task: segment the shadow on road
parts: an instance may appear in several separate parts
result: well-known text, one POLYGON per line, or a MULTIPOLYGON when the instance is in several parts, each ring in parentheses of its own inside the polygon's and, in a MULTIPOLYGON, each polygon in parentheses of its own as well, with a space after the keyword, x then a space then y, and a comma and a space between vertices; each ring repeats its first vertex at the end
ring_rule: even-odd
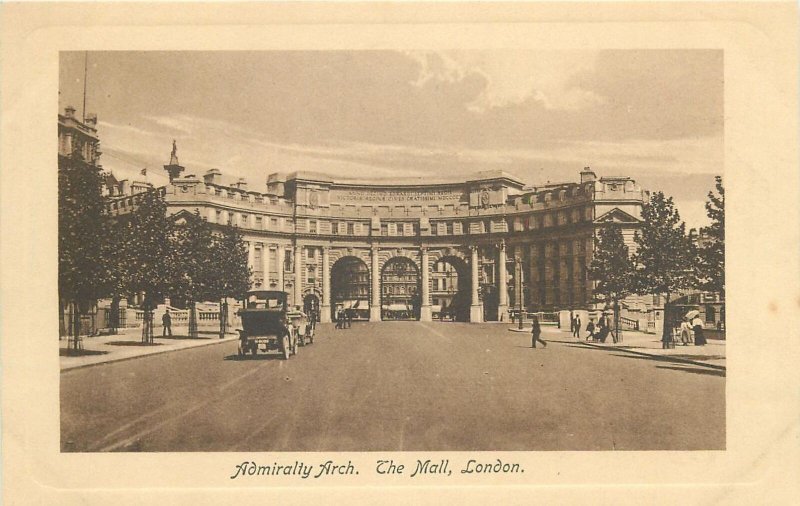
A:
POLYGON ((613 353, 614 356, 632 359, 663 362, 670 362, 676 365, 674 367, 666 366, 656 366, 659 368, 681 370, 687 372, 691 372, 699 374, 707 374, 724 377, 726 374, 726 370, 712 369, 707 369, 700 365, 696 366, 688 364, 684 365, 671 360, 673 356, 649 356, 613 353))
POLYGON ((214 336, 210 336, 206 337, 202 336, 198 336, 197 338, 192 338, 188 336, 177 335, 173 336, 156 336, 156 339, 179 340, 208 340, 216 338, 218 339, 218 333, 214 336))
POLYGON ((249 354, 241 356, 237 354, 233 354, 225 356, 223 360, 230 361, 250 361, 273 360, 283 360, 282 354, 263 354, 261 353, 254 356, 249 354))
POLYGON ((688 366, 682 367, 677 365, 673 366, 658 365, 656 368, 663 369, 667 369, 686 372, 694 374, 707 375, 722 377, 726 377, 726 372, 722 370, 709 369, 700 367, 696 367, 688 366))
POLYGON ((116 346, 159 346, 163 343, 146 343, 139 341, 110 341, 104 344, 116 346))
POLYGON ((99 355, 108 354, 108 351, 86 350, 80 350, 76 351, 71 349, 59 348, 59 356, 84 356, 99 355))

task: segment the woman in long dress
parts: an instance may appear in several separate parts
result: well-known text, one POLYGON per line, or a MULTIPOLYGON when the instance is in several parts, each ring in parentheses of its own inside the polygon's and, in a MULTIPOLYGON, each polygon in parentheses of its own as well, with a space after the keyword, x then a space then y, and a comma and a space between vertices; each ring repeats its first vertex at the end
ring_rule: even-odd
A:
POLYGON ((706 337, 705 339, 702 319, 698 315, 693 319, 691 324, 694 333, 695 343, 696 346, 703 346, 707 344, 706 337))
POLYGON ((680 339, 683 346, 687 346, 691 341, 691 334, 692 330, 687 318, 684 317, 681 324, 680 329, 680 339))

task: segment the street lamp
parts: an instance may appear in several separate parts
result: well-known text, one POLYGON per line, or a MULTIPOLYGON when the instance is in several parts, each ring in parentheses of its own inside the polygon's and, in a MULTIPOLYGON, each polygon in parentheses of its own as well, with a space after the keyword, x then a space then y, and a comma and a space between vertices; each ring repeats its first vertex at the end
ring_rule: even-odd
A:
POLYGON ((523 329, 523 281, 522 277, 523 275, 522 262, 522 258, 515 258, 515 268, 516 272, 515 281, 515 289, 517 293, 519 318, 518 327, 519 331, 523 329))

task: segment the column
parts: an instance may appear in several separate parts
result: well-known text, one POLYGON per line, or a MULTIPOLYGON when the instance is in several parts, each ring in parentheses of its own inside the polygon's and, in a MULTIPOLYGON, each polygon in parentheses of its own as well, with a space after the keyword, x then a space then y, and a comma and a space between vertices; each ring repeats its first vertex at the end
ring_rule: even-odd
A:
POLYGON ((483 319, 483 313, 478 294, 479 283, 478 246, 472 246, 471 249, 471 293, 470 320, 471 323, 480 323, 483 319))
POLYGON ((322 301, 320 309, 320 319, 321 323, 331 323, 331 296, 330 273, 330 249, 327 247, 323 247, 322 260, 322 276, 323 288, 322 301))
POLYGON ((421 248, 421 298, 420 321, 432 321, 432 315, 429 286, 429 256, 426 248, 421 248))
POLYGON ((372 296, 370 306, 370 322, 377 322, 381 321, 381 309, 380 305, 381 301, 380 292, 379 252, 378 247, 373 247, 371 251, 371 286, 372 296))
POLYGON ((296 244, 294 250, 294 305, 302 307, 303 303, 302 298, 302 276, 303 268, 302 270, 303 260, 303 250, 302 245, 296 244))
POLYGON ((285 290, 284 280, 285 252, 283 244, 278 244, 276 248, 276 252, 277 274, 278 278, 277 283, 277 290, 281 291, 285 290))
POLYGON ((508 317, 508 286, 506 260, 506 248, 505 241, 501 241, 499 246, 498 257, 499 266, 498 267, 498 275, 499 281, 498 285, 499 295, 498 318, 499 321, 506 321, 508 317))
POLYGON ((255 259, 254 261, 255 253, 255 243, 252 241, 248 241, 248 266, 252 271, 250 278, 250 285, 252 289, 254 283, 255 259))
POLYGON ((263 280, 262 289, 269 289, 270 285, 270 277, 269 273, 270 263, 269 254, 270 252, 268 243, 264 242, 262 244, 262 258, 263 280))

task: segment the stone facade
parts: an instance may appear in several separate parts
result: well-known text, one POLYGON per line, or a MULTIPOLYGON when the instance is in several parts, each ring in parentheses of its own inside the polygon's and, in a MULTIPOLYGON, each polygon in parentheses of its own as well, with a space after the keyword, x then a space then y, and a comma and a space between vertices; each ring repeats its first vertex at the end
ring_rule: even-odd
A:
MULTIPOLYGON (((221 172, 213 168, 202 177, 176 174, 163 190, 171 214, 196 211, 212 224, 232 223, 241 228, 248 246, 254 287, 287 290, 295 304, 319 307, 322 321, 329 321, 337 306, 356 307, 356 314, 374 321, 398 316, 429 320, 435 315, 476 322, 508 319, 509 310, 520 306, 527 311, 587 310, 595 308, 591 301, 592 283, 587 277, 596 229, 610 222, 621 223, 629 242, 641 219, 641 208, 649 195, 628 177, 598 177, 587 167, 576 182, 527 186, 506 172, 481 172, 464 181, 429 179, 383 181, 337 180, 321 174, 301 172, 268 175, 266 192, 249 191, 243 179, 229 186, 220 183, 221 172), (446 299, 439 292, 436 305, 431 303, 432 278, 440 279, 448 271, 453 279, 436 284, 437 288, 449 286, 446 299), (342 268, 353 272, 352 286, 342 287, 342 268), (442 307, 442 300, 453 307, 442 307)), ((128 210, 120 208, 120 199, 109 200, 109 213, 118 214, 128 210)))

